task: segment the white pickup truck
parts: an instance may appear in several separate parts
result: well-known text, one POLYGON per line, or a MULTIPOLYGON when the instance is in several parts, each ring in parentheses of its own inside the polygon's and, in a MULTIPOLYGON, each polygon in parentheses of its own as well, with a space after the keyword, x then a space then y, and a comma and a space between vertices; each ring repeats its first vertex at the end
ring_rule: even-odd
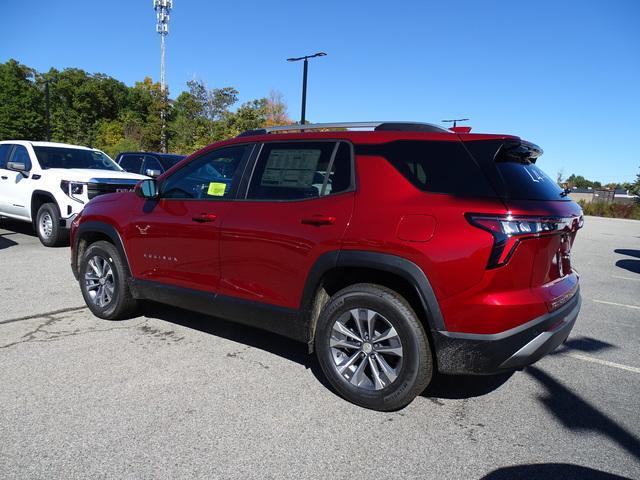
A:
POLYGON ((0 141, 0 217, 7 217, 32 223, 43 245, 48 246, 61 246, 68 240, 68 230, 71 222, 89 200, 101 194, 132 189, 137 182, 148 177, 126 172, 108 156, 99 150, 73 145, 48 142, 13 141, 0 141))

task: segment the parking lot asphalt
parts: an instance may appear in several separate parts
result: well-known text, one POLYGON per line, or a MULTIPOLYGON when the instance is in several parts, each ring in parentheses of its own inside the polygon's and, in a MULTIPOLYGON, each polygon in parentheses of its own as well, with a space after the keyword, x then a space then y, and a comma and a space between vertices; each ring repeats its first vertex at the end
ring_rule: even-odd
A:
POLYGON ((114 323, 95 318, 85 307, 77 284, 69 269, 69 248, 46 249, 25 225, 0 220, 0 479, 27 478, 362 478, 479 479, 550 478, 579 479, 640 478, 640 222, 588 217, 573 248, 573 264, 581 275, 583 307, 571 336, 556 352, 521 372, 494 377, 440 377, 406 409, 391 413, 372 412, 345 402, 328 388, 313 356, 308 356, 303 345, 251 328, 165 306, 148 304, 138 318, 114 323))

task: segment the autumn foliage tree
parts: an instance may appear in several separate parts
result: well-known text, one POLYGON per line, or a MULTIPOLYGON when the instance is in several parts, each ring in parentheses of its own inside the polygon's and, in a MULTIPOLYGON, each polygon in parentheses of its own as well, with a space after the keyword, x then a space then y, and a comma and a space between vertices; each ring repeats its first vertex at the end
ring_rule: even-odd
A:
POLYGON ((160 150, 161 126, 160 110, 166 111, 168 145, 171 152, 188 154, 215 141, 232 137, 245 130, 290 123, 282 94, 272 91, 267 98, 248 101, 238 105, 239 92, 233 87, 209 88, 201 79, 187 82, 187 90, 182 92, 174 99, 162 94, 159 83, 147 77, 130 87, 108 75, 88 73, 81 69, 71 68, 60 70, 54 69, 41 73, 12 59, 0 66, 0 140, 12 139, 47 140, 47 119, 45 113, 45 86, 48 87, 50 103, 49 128, 51 141, 94 146, 114 156, 122 150, 160 150))

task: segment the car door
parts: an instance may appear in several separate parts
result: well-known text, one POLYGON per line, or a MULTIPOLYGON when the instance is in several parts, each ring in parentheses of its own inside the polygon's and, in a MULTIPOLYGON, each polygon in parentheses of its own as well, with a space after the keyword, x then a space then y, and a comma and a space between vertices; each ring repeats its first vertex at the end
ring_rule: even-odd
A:
POLYGON ((353 211, 355 185, 351 143, 332 141, 275 142, 264 144, 253 165, 253 171, 242 199, 235 202, 221 224, 221 252, 222 274, 219 294, 237 298, 291 308, 298 308, 307 276, 313 264, 325 252, 338 250, 353 211))
POLYGON ((8 195, 9 187, 8 188, 9 177, 13 172, 8 170, 6 165, 9 160, 10 155, 13 148, 13 144, 0 144, 0 214, 7 213, 9 204, 9 199, 8 195))
POLYGON ((30 220, 30 203, 34 180, 31 175, 32 165, 31 159, 27 148, 23 145, 14 145, 14 147, 7 161, 8 162, 24 163, 26 170, 25 174, 15 171, 7 169, 5 163, 5 168, 0 171, 0 180, 2 183, 5 200, 4 213, 10 216, 27 220, 30 220))
POLYGON ((159 182, 159 199, 147 200, 136 197, 130 223, 126 228, 129 259, 134 277, 145 280, 196 290, 211 292, 217 292, 220 277, 219 254, 219 226, 227 214, 235 197, 242 172, 254 145, 233 145, 204 153, 159 182))

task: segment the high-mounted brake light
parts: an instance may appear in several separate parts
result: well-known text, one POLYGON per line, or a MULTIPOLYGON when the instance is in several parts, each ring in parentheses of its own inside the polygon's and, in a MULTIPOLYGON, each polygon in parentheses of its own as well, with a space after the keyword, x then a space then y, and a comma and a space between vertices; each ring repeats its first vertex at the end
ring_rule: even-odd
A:
POLYGON ((583 223, 582 217, 546 217, 528 216, 524 217, 508 215, 503 216, 476 214, 467 214, 467 219, 471 224, 492 234, 494 238, 494 245, 486 268, 496 268, 507 263, 521 240, 527 238, 572 231, 581 228, 583 223))

